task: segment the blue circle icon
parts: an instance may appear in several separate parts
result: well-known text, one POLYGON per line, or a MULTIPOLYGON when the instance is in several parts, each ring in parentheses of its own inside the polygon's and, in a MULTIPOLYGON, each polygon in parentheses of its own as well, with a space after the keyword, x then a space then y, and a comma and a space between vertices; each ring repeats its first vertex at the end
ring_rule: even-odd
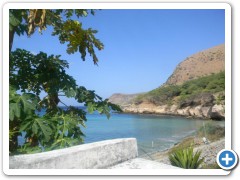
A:
POLYGON ((232 150, 226 150, 224 149, 220 151, 217 156, 217 162, 219 166, 223 169, 228 170, 233 169, 236 165, 238 161, 238 157, 236 153, 232 150))

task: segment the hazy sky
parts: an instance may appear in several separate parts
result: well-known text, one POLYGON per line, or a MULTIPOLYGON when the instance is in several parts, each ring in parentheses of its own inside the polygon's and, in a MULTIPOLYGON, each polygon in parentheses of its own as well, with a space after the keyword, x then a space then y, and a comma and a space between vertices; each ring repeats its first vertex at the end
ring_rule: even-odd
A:
MULTIPOLYGON (((129 94, 133 93, 146 92, 158 87, 165 82, 172 73, 177 65, 187 57, 195 53, 223 43, 225 40, 225 32, 224 28, 225 24, 225 17, 224 10, 102 10, 96 12, 95 16, 89 16, 80 20, 85 28, 91 27, 99 31, 96 36, 104 43, 105 47, 103 51, 97 52, 97 55, 100 61, 96 67, 88 55, 85 62, 82 61, 79 53, 72 55, 66 54, 66 45, 60 44, 58 38, 51 36, 51 29, 44 31, 42 36, 36 32, 33 36, 29 38, 25 36, 15 36, 13 48, 23 48, 34 53, 41 51, 51 54, 58 55, 62 55, 61 59, 67 60, 70 64, 70 68, 67 72, 74 77, 79 85, 84 86, 90 90, 95 90, 97 94, 105 98, 109 97, 114 93, 125 93, 129 94)), ((67 104, 76 103, 72 100, 63 99, 67 104)))

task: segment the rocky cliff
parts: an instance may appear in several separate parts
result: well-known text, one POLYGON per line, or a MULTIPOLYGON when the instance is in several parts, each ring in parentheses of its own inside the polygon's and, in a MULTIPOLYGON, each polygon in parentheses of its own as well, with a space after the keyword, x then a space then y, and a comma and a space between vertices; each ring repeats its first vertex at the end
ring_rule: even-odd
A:
POLYGON ((188 116, 199 118, 221 120, 225 118, 225 96, 224 89, 225 87, 224 82, 225 76, 218 72, 224 71, 225 53, 223 44, 192 55, 183 61, 178 65, 173 73, 164 84, 160 87, 144 94, 131 94, 133 95, 116 94, 112 95, 109 99, 110 102, 120 105, 123 111, 127 113, 147 113, 162 114, 188 116), (215 72, 219 75, 214 76, 215 72))
POLYGON ((204 94, 197 95, 197 96, 190 100, 183 101, 182 103, 178 104, 166 105, 168 104, 162 105, 157 105, 150 102, 143 102, 139 104, 134 104, 134 103, 128 106, 122 106, 123 111, 127 113, 151 114, 156 114, 173 115, 184 116, 198 118, 208 119, 219 120, 223 120, 225 117, 225 105, 222 103, 217 103, 215 102, 218 96, 217 94, 213 95, 208 93, 204 94))

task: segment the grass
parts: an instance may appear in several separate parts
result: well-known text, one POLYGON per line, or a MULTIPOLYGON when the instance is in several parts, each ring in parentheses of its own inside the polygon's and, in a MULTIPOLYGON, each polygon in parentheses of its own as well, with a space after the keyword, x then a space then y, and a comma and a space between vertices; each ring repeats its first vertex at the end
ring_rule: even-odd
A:
POLYGON ((224 137, 225 137, 225 127, 223 127, 219 125, 212 121, 211 121, 209 122, 208 122, 203 126, 198 129, 197 134, 198 137, 205 137, 211 141, 216 141, 224 137))
POLYGON ((182 141, 170 149, 169 149, 168 153, 169 155, 176 151, 187 148, 191 146, 194 146, 194 137, 190 136, 192 137, 188 137, 186 138, 182 141))
MULTIPOLYGON (((215 141, 219 140, 224 137, 225 137, 225 127, 222 127, 213 121, 208 121, 210 122, 205 123, 205 125, 200 127, 197 131, 196 135, 200 140, 204 137, 207 136, 206 138, 212 142, 215 141)), ((194 147, 196 142, 195 141, 196 137, 192 136, 186 138, 185 139, 171 148, 168 152, 168 154, 170 154, 177 150, 184 149, 191 146, 194 147)))

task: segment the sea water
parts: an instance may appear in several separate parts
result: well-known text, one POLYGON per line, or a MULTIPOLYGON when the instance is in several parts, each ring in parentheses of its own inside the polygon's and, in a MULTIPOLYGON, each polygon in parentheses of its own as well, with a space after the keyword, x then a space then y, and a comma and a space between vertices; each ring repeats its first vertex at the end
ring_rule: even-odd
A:
MULTIPOLYGON (((179 116, 154 115, 144 114, 134 114, 112 113, 109 120, 105 115, 101 115, 96 112, 92 114, 87 114, 86 128, 80 126, 81 130, 85 135, 84 139, 84 143, 89 143, 106 140, 118 138, 135 138, 137 139, 139 155, 161 151, 168 149, 185 138, 190 135, 194 135, 199 128, 207 121, 203 120, 197 119, 192 119, 179 116)), ((19 140, 22 144, 24 140, 23 137, 19 137, 19 140)), ((215 122, 224 125, 224 121, 219 122, 215 122)), ((44 115, 44 111, 39 114, 44 115)))
MULTIPOLYGON (((120 114, 112 113, 109 121, 106 116, 93 113, 95 114, 88 114, 87 117, 86 128, 81 128, 86 136, 84 139, 85 143, 88 143, 117 138, 131 138, 133 137, 137 139, 139 154, 142 155, 147 153, 151 153, 168 149, 185 138, 190 135, 194 135, 199 128, 206 122, 205 120, 195 119, 191 119, 183 117, 177 116, 171 116, 135 114, 120 114)), ((218 122, 223 124, 225 122, 218 122)))

